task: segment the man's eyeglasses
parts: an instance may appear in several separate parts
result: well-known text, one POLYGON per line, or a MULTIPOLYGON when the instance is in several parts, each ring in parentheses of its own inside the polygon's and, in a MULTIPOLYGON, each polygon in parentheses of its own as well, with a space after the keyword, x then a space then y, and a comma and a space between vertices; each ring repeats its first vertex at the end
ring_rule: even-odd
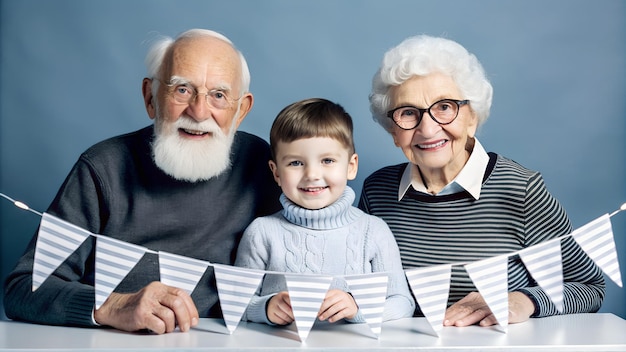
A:
POLYGON ((206 93, 198 93, 194 87, 189 84, 183 83, 167 83, 155 78, 155 79, 163 84, 167 87, 167 93, 172 99, 175 104, 180 105, 188 105, 193 103, 198 95, 205 95, 205 100, 208 105, 217 109, 227 109, 231 107, 233 103, 237 101, 241 98, 233 99, 229 98, 226 91, 218 89, 211 90, 206 93))
POLYGON ((444 99, 434 103, 428 109, 423 109, 412 106, 402 106, 394 109, 387 112, 387 116, 392 119, 397 126, 405 130, 410 130, 416 128, 422 120, 424 113, 428 112, 432 119, 439 124, 444 125, 452 123, 458 115, 461 106, 468 104, 470 100, 464 100, 444 99))

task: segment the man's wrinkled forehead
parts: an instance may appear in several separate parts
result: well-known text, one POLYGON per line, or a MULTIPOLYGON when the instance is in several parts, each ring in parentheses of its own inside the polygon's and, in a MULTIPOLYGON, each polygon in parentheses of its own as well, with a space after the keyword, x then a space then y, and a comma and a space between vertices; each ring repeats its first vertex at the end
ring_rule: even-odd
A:
POLYGON ((239 56, 234 48, 228 43, 217 38, 209 37, 200 37, 196 38, 182 38, 175 42, 170 49, 164 61, 163 70, 162 74, 164 79, 169 79, 174 75, 187 77, 190 73, 201 74, 208 72, 222 76, 222 79, 233 80, 233 83, 239 81, 241 76, 241 66, 239 56))

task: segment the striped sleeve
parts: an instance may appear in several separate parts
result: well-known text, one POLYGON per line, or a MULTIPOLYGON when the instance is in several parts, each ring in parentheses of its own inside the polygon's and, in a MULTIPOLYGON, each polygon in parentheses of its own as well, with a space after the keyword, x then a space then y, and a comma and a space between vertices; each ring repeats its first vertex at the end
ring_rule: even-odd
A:
MULTIPOLYGON (((396 199, 400 178, 406 164, 385 167, 373 173, 364 181, 359 207, 366 212, 381 218, 390 226, 399 247, 404 269, 442 264, 453 264, 449 302, 449 306, 476 289, 462 264, 500 255, 510 254, 552 238, 564 236, 571 232, 571 224, 564 209, 548 191, 540 174, 524 167, 509 159, 490 153, 490 164, 485 175, 479 200, 475 199, 465 192, 450 195, 434 196, 417 192, 410 188, 401 200, 396 199)), ((602 273, 571 238, 563 241, 564 307, 566 313, 593 312, 598 310, 603 300, 605 287, 602 273)), ((536 304, 535 316, 553 315, 559 313, 548 297, 537 285, 518 256, 511 255, 508 265, 508 279, 509 291, 521 291, 528 295, 536 304)))
MULTIPOLYGON (((604 299, 605 287, 604 279, 600 270, 571 237, 567 237, 561 240, 563 273, 564 314, 598 311, 604 299)), ((537 174, 530 180, 527 192, 525 211, 527 220, 526 225, 527 245, 531 246, 552 238, 565 236, 573 230, 565 211, 559 203, 547 190, 541 176, 537 174)), ((555 306, 545 292, 539 287, 535 285, 519 289, 534 301, 536 308, 533 317, 541 317, 554 315, 559 313, 555 306)))

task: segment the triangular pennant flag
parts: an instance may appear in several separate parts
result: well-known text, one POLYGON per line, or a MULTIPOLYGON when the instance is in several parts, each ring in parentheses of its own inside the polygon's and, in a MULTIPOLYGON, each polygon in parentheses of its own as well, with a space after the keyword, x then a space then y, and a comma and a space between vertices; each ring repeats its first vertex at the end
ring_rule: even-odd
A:
POLYGON ((68 257, 92 234, 85 230, 47 213, 43 213, 38 233, 34 257, 32 280, 32 291, 35 291, 58 267, 68 257))
POLYGON ((265 271, 260 271, 229 266, 213 264, 220 303, 225 323, 231 335, 234 332, 238 325, 242 316, 246 309, 252 297, 255 293, 265 274, 265 271))
POLYGON ((358 275, 348 276, 344 277, 348 285, 350 292, 359 308, 364 318, 368 324, 371 330, 378 338, 381 333, 384 309, 387 294, 388 282, 388 275, 385 273, 373 273, 375 274, 358 275))
POLYGON ((605 274, 611 278, 619 287, 623 287, 613 234, 609 215, 605 214, 597 219, 575 230, 571 235, 592 260, 600 267, 605 274))
POLYGON ((316 319, 320 308, 332 281, 332 276, 294 275, 284 274, 289 293, 290 300, 299 337, 303 343, 306 339, 316 319))
POLYGON ((146 252, 146 248, 104 236, 98 236, 96 242, 95 265, 95 297, 96 309, 99 309, 116 287, 134 267, 144 254, 146 252))
POLYGON ((449 294, 451 275, 451 264, 433 266, 413 269, 405 271, 406 276, 412 291, 422 312, 430 324, 437 336, 442 329, 449 294))
POLYGON ((554 239, 522 250, 518 252, 519 255, 529 272, 538 284, 550 298, 559 312, 563 312, 563 282, 562 263, 560 239, 554 239))
POLYGON ((468 264, 464 266, 473 282, 498 322, 501 331, 506 333, 508 329, 508 277, 507 268, 508 256, 497 256, 468 264))
POLYGON ((210 263, 200 260, 160 251, 159 254, 159 260, 160 280, 163 284, 184 289, 190 296, 210 263))

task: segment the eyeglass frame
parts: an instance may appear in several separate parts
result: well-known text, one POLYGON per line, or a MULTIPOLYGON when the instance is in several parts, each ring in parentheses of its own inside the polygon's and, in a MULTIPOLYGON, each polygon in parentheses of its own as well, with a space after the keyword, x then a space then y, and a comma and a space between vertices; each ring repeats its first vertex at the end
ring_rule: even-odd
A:
POLYGON ((241 99, 243 95, 238 98, 234 99, 229 98, 227 94, 224 90, 218 89, 212 89, 205 93, 199 93, 195 87, 190 84, 186 83, 175 83, 167 82, 163 80, 153 77, 152 79, 159 82, 168 88, 167 94, 171 96, 174 94, 173 89, 180 85, 185 86, 192 90, 193 94, 190 98, 188 102, 181 102, 177 101, 173 96, 175 105, 191 105, 191 103, 196 101, 196 98, 200 95, 204 95, 205 99, 204 100, 206 104, 219 110, 225 110, 231 108, 233 104, 241 99), (220 108, 215 106, 209 102, 209 95, 216 92, 219 92, 223 94, 225 99, 229 104, 229 106, 224 108, 220 108))
POLYGON ((450 99, 442 99, 437 101, 432 104, 427 108, 420 108, 410 105, 404 105, 393 109, 387 112, 386 116, 393 121, 396 126, 404 130, 412 130, 418 127, 423 119, 425 113, 428 112, 428 114, 432 120, 441 125, 447 125, 455 121, 462 106, 469 104, 469 99, 462 100, 450 99), (448 122, 441 123, 434 117, 430 111, 432 107, 442 102, 447 102, 445 101, 454 102, 457 106, 457 111, 455 116, 448 122), (419 116, 416 120, 417 122, 414 127, 407 128, 400 126, 393 116, 396 111, 404 108, 411 108, 415 109, 419 112, 419 116))

